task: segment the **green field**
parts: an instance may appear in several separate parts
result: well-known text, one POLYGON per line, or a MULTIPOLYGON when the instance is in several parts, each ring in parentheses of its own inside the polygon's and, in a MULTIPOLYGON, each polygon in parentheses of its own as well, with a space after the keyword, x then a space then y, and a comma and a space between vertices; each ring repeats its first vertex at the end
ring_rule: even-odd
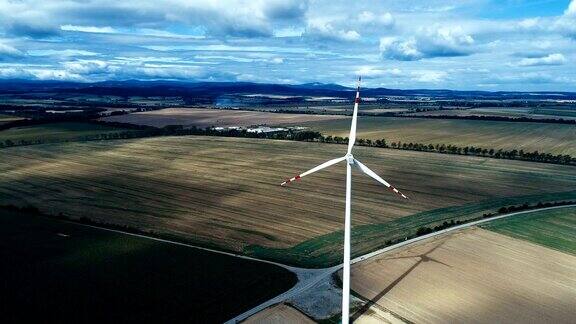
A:
POLYGON ((561 251, 567 252, 576 255, 576 207, 567 207, 558 209, 536 212, 496 221, 484 226, 483 227, 502 234, 526 240, 561 251))
POLYGON ((72 122, 63 122, 59 123, 55 123, 27 126, 9 128, 0 132, 0 142, 12 141, 16 146, 23 142, 28 142, 32 144, 38 143, 51 143, 92 139, 96 136, 106 134, 108 135, 128 131, 136 131, 122 128, 90 123, 72 122))
POLYGON ((3 261, 0 270, 0 322, 5 323, 41 322, 46 323, 120 323, 135 322, 176 323, 193 322, 199 319, 206 323, 223 322, 292 287, 296 280, 295 275, 279 267, 204 251, 101 230, 30 214, 0 209, 0 257, 3 261))
MULTIPOLYGON (((411 118, 370 117, 360 117, 358 121, 358 137, 368 139, 386 139, 388 143, 400 141, 404 143, 441 144, 449 144, 463 147, 468 146, 508 150, 517 149, 531 152, 536 151, 554 154, 563 154, 576 155, 576 129, 575 125, 536 123, 461 120, 411 118)), ((319 131, 325 135, 348 137, 350 120, 332 120, 334 121, 312 122, 303 125, 319 131)))
MULTIPOLYGON (((24 146, 5 149, 0 164, 0 204, 32 205, 49 214, 61 213, 72 218, 87 217, 96 221, 123 225, 199 244, 264 256, 298 264, 320 266, 338 261, 341 245, 339 232, 342 228, 344 204, 344 163, 319 173, 289 187, 279 187, 281 180, 345 153, 346 146, 318 143, 215 137, 185 136, 24 146)), ((355 172, 353 184, 353 223, 356 233, 365 228, 370 237, 353 251, 365 251, 379 247, 389 239, 411 233, 420 226, 451 218, 470 218, 487 211, 495 212, 500 206, 563 199, 558 193, 571 192, 576 188, 576 173, 572 166, 362 147, 357 147, 354 155, 412 198, 408 201, 400 199, 367 177, 355 172)))
MULTIPOLYGON (((446 221, 455 220, 463 221, 481 218, 483 214, 496 212, 500 206, 519 205, 530 202, 545 201, 567 201, 576 199, 576 190, 567 192, 544 195, 538 195, 493 199, 487 201, 459 206, 437 209, 408 216, 384 223, 357 226, 353 227, 351 236, 352 242, 352 257, 359 256, 374 251, 387 245, 387 240, 399 240, 414 235, 419 227, 433 227, 446 221)), ((339 246, 343 240, 343 230, 311 239, 287 249, 274 249, 258 246, 250 246, 244 251, 248 254, 261 258, 268 258, 290 263, 294 262, 312 267, 320 267, 324 264, 334 264, 341 261, 342 252, 339 246)), ((573 235, 576 227, 576 217, 572 214, 567 216, 572 222, 569 228, 564 228, 567 233, 563 232, 559 235, 569 234, 573 235)), ((570 238, 573 249, 575 241, 573 236, 570 238)))

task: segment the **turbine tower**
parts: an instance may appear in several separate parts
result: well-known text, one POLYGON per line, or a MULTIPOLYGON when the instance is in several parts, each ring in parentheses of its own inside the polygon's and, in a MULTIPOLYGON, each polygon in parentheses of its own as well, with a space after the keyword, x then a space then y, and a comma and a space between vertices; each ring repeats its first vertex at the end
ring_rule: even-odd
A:
POLYGON ((281 185, 284 186, 305 176, 346 160, 346 199, 345 214, 344 237, 343 277, 342 319, 343 324, 349 324, 350 276, 351 242, 351 176, 352 166, 356 166, 358 169, 374 179, 405 199, 409 199, 397 189, 391 185, 362 163, 353 157, 352 152, 356 138, 356 132, 358 108, 360 101, 360 88, 361 76, 358 81, 352 120, 347 151, 345 156, 330 160, 296 176, 283 182, 281 185))

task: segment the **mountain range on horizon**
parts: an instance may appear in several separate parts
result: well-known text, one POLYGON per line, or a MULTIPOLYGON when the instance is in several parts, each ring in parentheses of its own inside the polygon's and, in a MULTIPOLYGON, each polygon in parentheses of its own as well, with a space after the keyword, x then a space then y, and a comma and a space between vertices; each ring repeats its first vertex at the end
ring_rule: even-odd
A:
MULTIPOLYGON (((206 96, 254 94, 296 96, 310 96, 349 97, 354 96, 354 89, 336 84, 314 83, 294 84, 277 84, 242 82, 196 82, 174 81, 143 81, 137 80, 115 81, 108 81, 89 83, 62 81, 47 81, 25 80, 15 79, 17 80, 0 80, 0 94, 25 94, 50 92, 101 95, 136 96, 206 96)), ((444 89, 440 90, 420 89, 362 88, 363 97, 396 96, 465 99, 539 99, 576 100, 576 92, 560 92, 540 91, 536 92, 496 91, 498 92, 473 90, 468 91, 444 89)))

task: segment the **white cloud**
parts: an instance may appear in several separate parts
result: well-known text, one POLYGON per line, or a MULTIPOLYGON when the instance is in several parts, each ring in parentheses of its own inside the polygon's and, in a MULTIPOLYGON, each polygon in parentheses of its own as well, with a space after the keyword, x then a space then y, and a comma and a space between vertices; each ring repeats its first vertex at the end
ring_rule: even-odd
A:
POLYGON ((95 56, 100 55, 99 53, 90 51, 83 50, 69 49, 60 50, 50 49, 44 50, 32 50, 28 51, 28 55, 33 56, 40 56, 38 57, 47 56, 67 57, 78 56, 95 56))
POLYGON ((406 38, 394 37, 385 37, 380 39, 380 51, 383 58, 407 61, 417 60, 425 58, 462 56, 471 54, 471 46, 475 43, 472 36, 464 32, 463 28, 459 26, 452 27, 440 26, 431 26, 433 27, 422 28, 416 32, 416 36, 411 36, 406 38))
POLYGON ((397 68, 387 69, 381 69, 376 67, 370 66, 362 66, 355 72, 356 74, 366 78, 379 78, 389 76, 399 76, 403 75, 401 70, 397 68))
POLYGON ((21 51, 12 46, 5 44, 0 43, 0 59, 2 56, 15 57, 20 57, 24 55, 25 54, 21 51))
POLYGON ((572 0, 565 12, 565 15, 568 16, 576 16, 576 0, 572 0))
POLYGON ((331 40, 340 41, 357 41, 362 37, 357 31, 350 29, 346 29, 335 27, 334 22, 329 19, 319 18, 321 19, 312 19, 308 21, 308 25, 306 29, 305 36, 315 39, 331 40))
POLYGON ((379 48, 381 53, 384 58, 391 59, 407 61, 416 60, 423 58, 424 54, 417 48, 418 45, 416 40, 413 36, 407 39, 400 39, 396 37, 385 37, 380 39, 380 43, 379 48))
POLYGON ((518 63, 519 66, 532 66, 555 65, 561 65, 567 62, 567 60, 563 54, 557 53, 553 53, 555 54, 550 54, 542 57, 526 58, 521 59, 518 63))
POLYGON ((393 15, 388 12, 381 14, 376 15, 372 12, 368 11, 363 11, 359 13, 357 19, 359 23, 364 24, 374 24, 384 26, 392 26, 395 22, 393 15))
POLYGON ((118 32, 113 28, 108 26, 103 27, 89 26, 64 25, 63 25, 59 28, 64 31, 80 32, 89 33, 114 33, 118 32))

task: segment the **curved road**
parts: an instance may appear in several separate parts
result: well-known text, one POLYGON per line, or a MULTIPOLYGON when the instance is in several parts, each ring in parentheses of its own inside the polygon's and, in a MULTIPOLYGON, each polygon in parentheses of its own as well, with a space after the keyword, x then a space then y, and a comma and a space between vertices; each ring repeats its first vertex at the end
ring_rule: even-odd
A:
MULTIPOLYGON (((152 240, 216 253, 238 258, 271 264, 284 268, 296 274, 298 278, 298 283, 289 290, 225 322, 226 324, 237 323, 262 310, 275 304, 281 303, 305 291, 342 268, 342 264, 327 268, 319 269, 311 269, 295 267, 276 262, 250 257, 243 255, 206 248, 196 246, 189 244, 138 234, 98 226, 66 221, 74 224, 127 235, 152 240)), ((556 206, 544 208, 521 211, 493 217, 459 225, 418 237, 362 255, 351 260, 352 264, 366 260, 387 252, 396 249, 436 236, 500 219, 518 215, 548 210, 573 207, 576 207, 576 203, 570 205, 556 206)))
MULTIPOLYGON (((275 304, 283 302, 301 293, 310 288, 323 279, 331 275, 342 268, 342 264, 328 268, 312 270, 301 268, 297 268, 301 273, 310 272, 314 272, 311 276, 301 279, 298 273, 299 282, 291 289, 225 322, 226 324, 237 323, 262 310, 275 304)), ((350 262, 353 264, 372 258, 384 253, 436 236, 493 221, 518 215, 548 210, 573 207, 576 207, 576 203, 570 205, 556 206, 529 210, 511 213, 480 220, 459 225, 421 236, 395 244, 355 258, 350 262)), ((282 266, 288 269, 286 266, 282 266)))

